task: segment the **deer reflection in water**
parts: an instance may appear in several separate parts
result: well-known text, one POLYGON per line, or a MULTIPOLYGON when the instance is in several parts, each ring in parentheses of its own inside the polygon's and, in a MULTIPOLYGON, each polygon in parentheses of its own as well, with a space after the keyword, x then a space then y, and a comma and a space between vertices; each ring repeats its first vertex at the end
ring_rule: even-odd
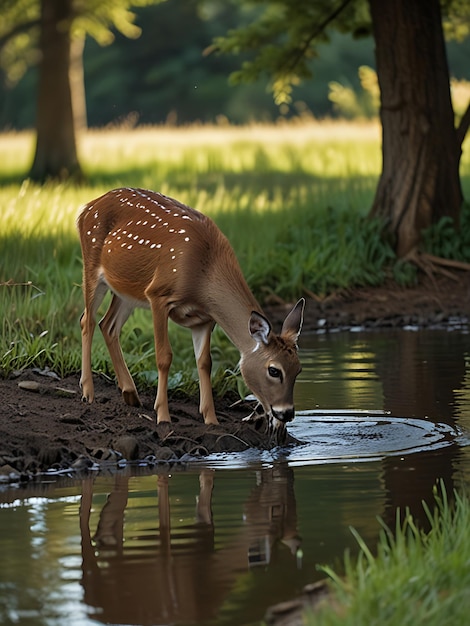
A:
POLYGON ((130 539, 132 528, 126 528, 125 515, 128 502, 129 477, 115 476, 114 487, 100 513, 96 531, 93 537, 90 528, 90 517, 93 501, 93 479, 84 480, 80 512, 84 601, 97 612, 93 616, 104 622, 143 624, 182 621, 199 621, 215 618, 238 576, 252 567, 269 564, 276 543, 281 542, 288 546, 294 560, 299 551, 301 541, 298 534, 293 469, 283 464, 256 472, 256 484, 240 513, 243 520, 235 536, 216 545, 214 521, 212 511, 212 496, 214 485, 214 471, 204 468, 199 475, 199 487, 193 521, 182 529, 180 524, 177 532, 172 533, 172 524, 168 475, 162 474, 156 478, 158 503, 158 529, 155 534, 150 530, 138 536, 146 542, 142 551, 126 545, 126 537, 130 539))

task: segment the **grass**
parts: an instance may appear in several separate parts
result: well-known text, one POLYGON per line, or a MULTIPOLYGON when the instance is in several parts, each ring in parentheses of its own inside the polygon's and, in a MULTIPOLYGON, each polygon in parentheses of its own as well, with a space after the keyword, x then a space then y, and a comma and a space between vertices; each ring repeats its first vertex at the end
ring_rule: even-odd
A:
POLYGON ((306 619, 306 623, 318 626, 349 626, 361 624, 387 626, 414 626, 419 623, 434 626, 449 624, 457 626, 467 624, 470 607, 470 597, 468 590, 470 583, 470 543, 468 539, 468 529, 470 522, 470 499, 467 494, 460 495, 455 492, 452 503, 448 499, 443 483, 436 495, 436 508, 432 511, 423 503, 430 525, 428 533, 419 529, 410 515, 406 515, 404 522, 400 521, 398 511, 396 527, 393 532, 383 524, 376 555, 372 554, 358 534, 354 532, 360 548, 359 557, 353 561, 347 554, 344 563, 344 576, 340 576, 329 567, 322 568, 331 578, 331 596, 328 604, 306 619))
MULTIPOLYGON (((33 134, 4 134, 0 143, 0 204, 3 213, 0 234, 0 367, 5 374, 26 366, 51 367, 62 375, 79 370, 80 340, 78 320, 82 310, 80 249, 74 224, 80 205, 116 186, 138 186, 160 190, 212 216, 231 241, 250 286, 261 301, 274 297, 292 301, 303 294, 323 295, 339 288, 380 283, 397 267, 392 250, 380 237, 381 223, 364 220, 371 205, 381 165, 379 128, 376 124, 314 123, 271 126, 162 128, 120 129, 88 132, 80 142, 81 159, 88 183, 80 187, 50 184, 40 187, 23 180, 33 153, 33 134)), ((152 328, 148 312, 137 311, 123 329, 122 344, 132 372, 143 385, 155 380, 152 328)), ((191 388, 196 374, 188 332, 172 327, 171 332, 175 355, 172 385, 191 388)), ((239 355, 221 332, 214 333, 215 370, 234 369, 239 355)), ((111 374, 108 354, 97 331, 93 359, 95 369, 111 374)), ((464 155, 463 167, 470 173, 470 159, 464 155)), ((446 240, 439 234, 430 235, 432 242, 446 240)))

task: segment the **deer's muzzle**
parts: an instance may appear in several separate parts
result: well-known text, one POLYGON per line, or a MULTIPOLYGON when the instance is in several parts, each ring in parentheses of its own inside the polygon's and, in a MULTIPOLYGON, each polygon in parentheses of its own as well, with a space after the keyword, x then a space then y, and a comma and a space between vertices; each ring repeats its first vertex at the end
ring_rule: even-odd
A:
POLYGON ((271 406, 271 413, 272 417, 285 424, 292 421, 294 419, 295 413, 294 407, 289 408, 281 410, 276 410, 271 406))

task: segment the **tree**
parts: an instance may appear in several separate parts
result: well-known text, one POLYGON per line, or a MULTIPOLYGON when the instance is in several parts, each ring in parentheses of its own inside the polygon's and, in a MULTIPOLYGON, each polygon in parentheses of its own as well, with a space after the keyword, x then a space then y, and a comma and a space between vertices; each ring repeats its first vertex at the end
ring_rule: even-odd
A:
POLYGON ((81 180, 82 174, 77 154, 76 137, 72 103, 72 92, 69 72, 71 57, 71 26, 73 19, 73 0, 41 0, 40 35, 39 45, 40 55, 40 65, 37 100, 37 116, 36 127, 37 137, 35 153, 29 176, 32 180, 43 181, 49 178, 81 180))
MULTIPOLYGON (((380 115, 383 131, 383 167, 371 213, 383 218, 388 232, 394 237, 397 254, 402 257, 413 252, 420 240, 422 230, 446 215, 457 221, 463 199, 459 176, 459 165, 462 143, 470 124, 470 103, 457 128, 454 127, 441 9, 438 0, 340 0, 333 8, 328 0, 276 0, 257 0, 257 15, 249 26, 231 31, 214 41, 213 49, 227 53, 243 53, 251 55, 232 76, 233 82, 258 80, 263 73, 270 77, 270 86, 278 104, 289 102, 293 86, 312 75, 308 62, 316 56, 319 43, 328 41, 330 28, 353 32, 355 36, 374 34, 376 62, 381 95, 380 115)), ((444 8, 448 17, 454 16, 461 35, 469 33, 461 16, 469 15, 464 0, 446 0, 444 8)))
POLYGON ((11 79, 17 79, 29 63, 36 61, 38 65, 38 78, 36 124, 37 137, 34 159, 29 175, 34 180, 42 182, 48 179, 82 179, 82 173, 77 154, 76 137, 76 120, 81 119, 81 126, 86 118, 85 113, 82 62, 83 42, 87 33, 103 45, 111 43, 114 37, 111 29, 115 28, 128 37, 137 37, 141 31, 133 23, 135 16, 129 10, 129 6, 143 6, 164 0, 115 0, 111 3, 94 0, 4 0, 0 25, 0 63, 10 74, 11 79))
POLYGON ((419 241, 421 230, 447 215, 457 222, 463 199, 459 175, 461 144, 466 131, 456 131, 450 93, 450 85, 439 0, 396 0, 389 2, 370 0, 373 33, 376 44, 376 62, 381 94, 381 106, 380 113, 383 131, 383 167, 371 213, 380 216, 389 222, 389 230, 396 236, 398 256, 404 256, 414 249, 419 241))

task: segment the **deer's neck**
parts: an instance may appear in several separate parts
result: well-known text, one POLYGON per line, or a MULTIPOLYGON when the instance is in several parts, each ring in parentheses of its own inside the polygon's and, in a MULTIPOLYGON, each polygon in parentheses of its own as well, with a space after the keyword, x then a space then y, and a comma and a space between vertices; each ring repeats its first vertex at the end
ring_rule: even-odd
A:
POLYGON ((245 352, 253 350, 254 341, 249 332, 249 322, 252 311, 262 313, 262 309, 251 292, 239 268, 233 268, 228 276, 217 272, 212 283, 210 300, 211 304, 211 316, 224 331, 243 356, 245 352))

